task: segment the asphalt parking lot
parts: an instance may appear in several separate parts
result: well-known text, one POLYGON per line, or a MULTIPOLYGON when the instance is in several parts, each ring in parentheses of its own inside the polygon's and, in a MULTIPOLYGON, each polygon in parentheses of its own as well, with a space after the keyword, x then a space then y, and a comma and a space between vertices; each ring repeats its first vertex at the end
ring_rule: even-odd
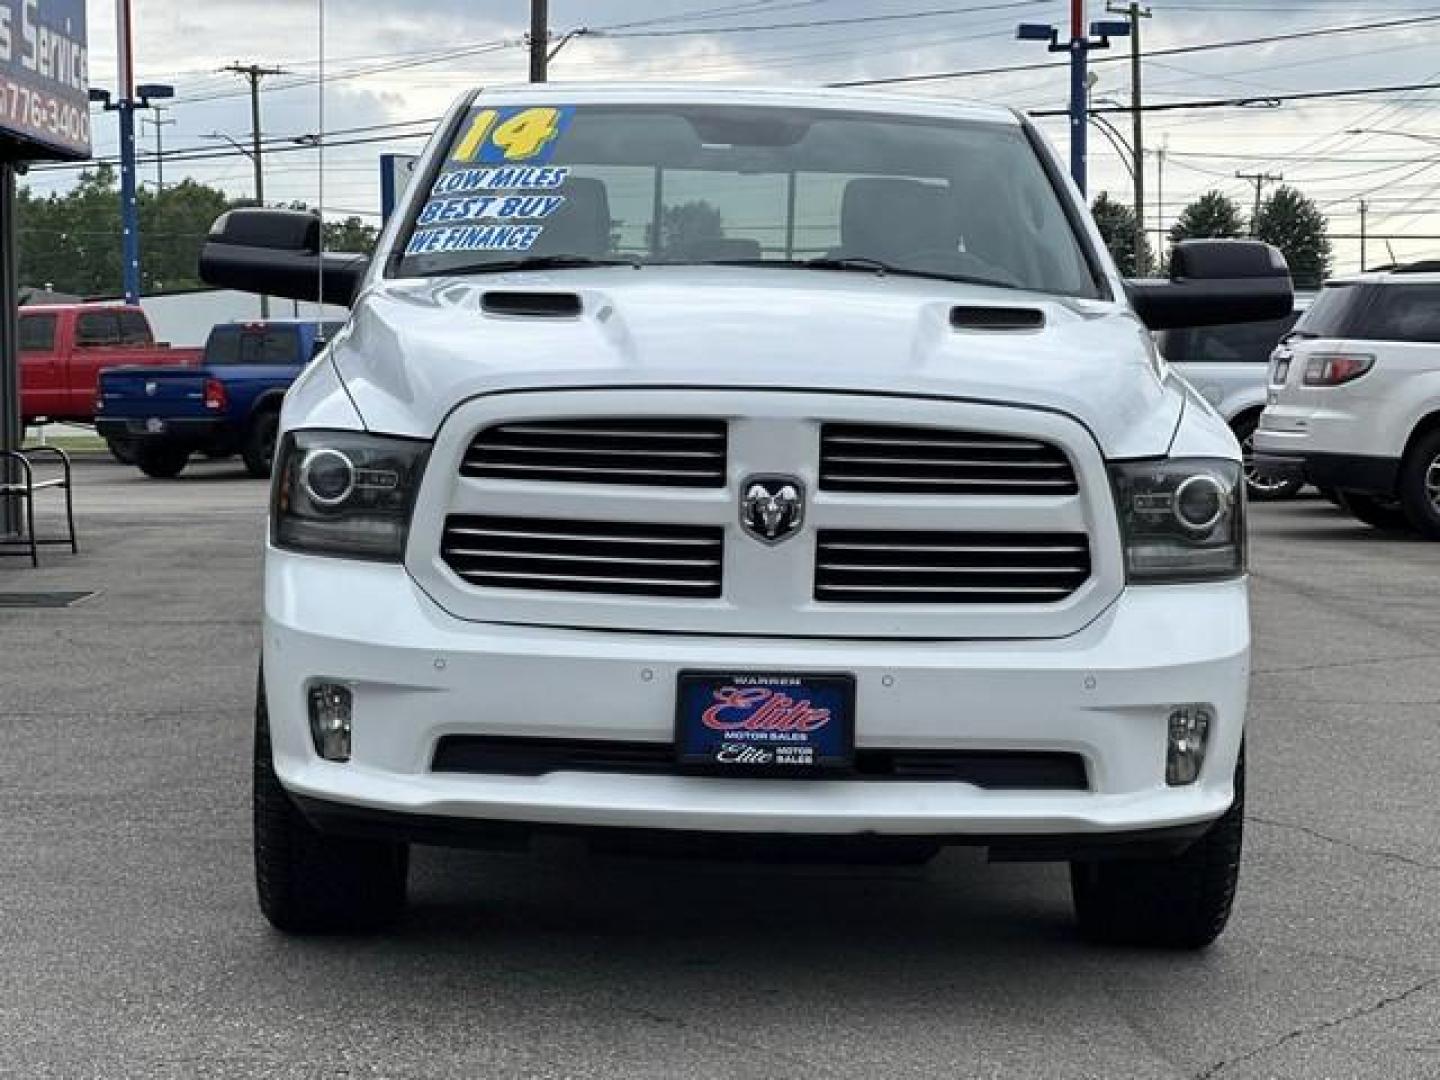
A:
POLYGON ((197 465, 169 484, 96 459, 80 467, 81 556, 47 552, 40 572, 0 562, 0 593, 95 589, 97 596, 66 610, 0 610, 0 1075, 20 1077, 1046 1077, 1440 1077, 1440 547, 1371 531, 1314 498, 1252 512, 1256 646, 1250 743, 1250 820, 1241 892, 1230 931, 1201 956, 1093 949, 1074 935, 1063 867, 986 864, 972 852, 949 852, 925 870, 684 862, 593 856, 563 849, 525 856, 419 849, 412 867, 412 914, 396 934, 376 939, 289 940, 269 930, 254 905, 250 860, 248 779, 265 488, 232 463, 197 465))

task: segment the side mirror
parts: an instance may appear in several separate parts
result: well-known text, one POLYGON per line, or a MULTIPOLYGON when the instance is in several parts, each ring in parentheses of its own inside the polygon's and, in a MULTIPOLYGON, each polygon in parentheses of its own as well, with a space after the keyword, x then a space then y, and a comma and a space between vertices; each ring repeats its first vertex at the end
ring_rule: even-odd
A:
POLYGON ((1284 256, 1272 245, 1250 240, 1187 240, 1174 245, 1169 280, 1129 280, 1125 287, 1137 315, 1151 331, 1188 327, 1275 320, 1291 314, 1294 302, 1293 286, 1284 256))
POLYGON ((199 277, 208 285, 262 295, 332 304, 347 307, 351 305, 369 266, 368 255, 321 253, 320 217, 305 211, 246 208, 229 211, 216 220, 199 255, 199 277))

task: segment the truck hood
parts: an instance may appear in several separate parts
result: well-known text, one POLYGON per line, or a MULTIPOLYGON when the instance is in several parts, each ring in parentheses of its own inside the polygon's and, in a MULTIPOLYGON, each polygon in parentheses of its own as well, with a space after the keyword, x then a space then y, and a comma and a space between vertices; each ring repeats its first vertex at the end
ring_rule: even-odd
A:
POLYGON ((622 268, 378 282, 362 294, 348 328, 333 341, 332 360, 369 430, 432 437, 452 408, 469 397, 500 391, 628 386, 823 389, 945 397, 1046 409, 1067 414, 1087 426, 1108 458, 1165 454, 1176 429, 1184 402, 1139 321, 1121 304, 1071 300, 1040 294, 903 277, 804 270, 710 267, 622 268), (492 314, 482 304, 485 293, 578 293, 583 308, 577 317, 492 314), (1027 330, 955 329, 950 314, 955 306, 1020 308, 1043 313, 1044 328, 1027 330))

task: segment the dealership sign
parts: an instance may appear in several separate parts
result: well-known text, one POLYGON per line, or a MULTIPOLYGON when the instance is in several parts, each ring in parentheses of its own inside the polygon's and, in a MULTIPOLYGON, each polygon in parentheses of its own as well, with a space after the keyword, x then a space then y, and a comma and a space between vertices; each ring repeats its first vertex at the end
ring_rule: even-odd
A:
POLYGON ((81 158, 90 156, 89 81, 85 0, 0 0, 0 140, 21 143, 18 156, 81 158))

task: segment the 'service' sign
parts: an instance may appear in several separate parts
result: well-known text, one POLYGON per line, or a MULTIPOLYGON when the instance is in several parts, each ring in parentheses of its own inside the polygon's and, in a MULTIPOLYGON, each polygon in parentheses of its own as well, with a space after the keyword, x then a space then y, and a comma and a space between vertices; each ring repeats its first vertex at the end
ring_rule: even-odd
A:
POLYGON ((89 71, 85 0, 0 0, 0 136, 21 143, 21 155, 33 150, 36 157, 84 158, 90 156, 89 71))

